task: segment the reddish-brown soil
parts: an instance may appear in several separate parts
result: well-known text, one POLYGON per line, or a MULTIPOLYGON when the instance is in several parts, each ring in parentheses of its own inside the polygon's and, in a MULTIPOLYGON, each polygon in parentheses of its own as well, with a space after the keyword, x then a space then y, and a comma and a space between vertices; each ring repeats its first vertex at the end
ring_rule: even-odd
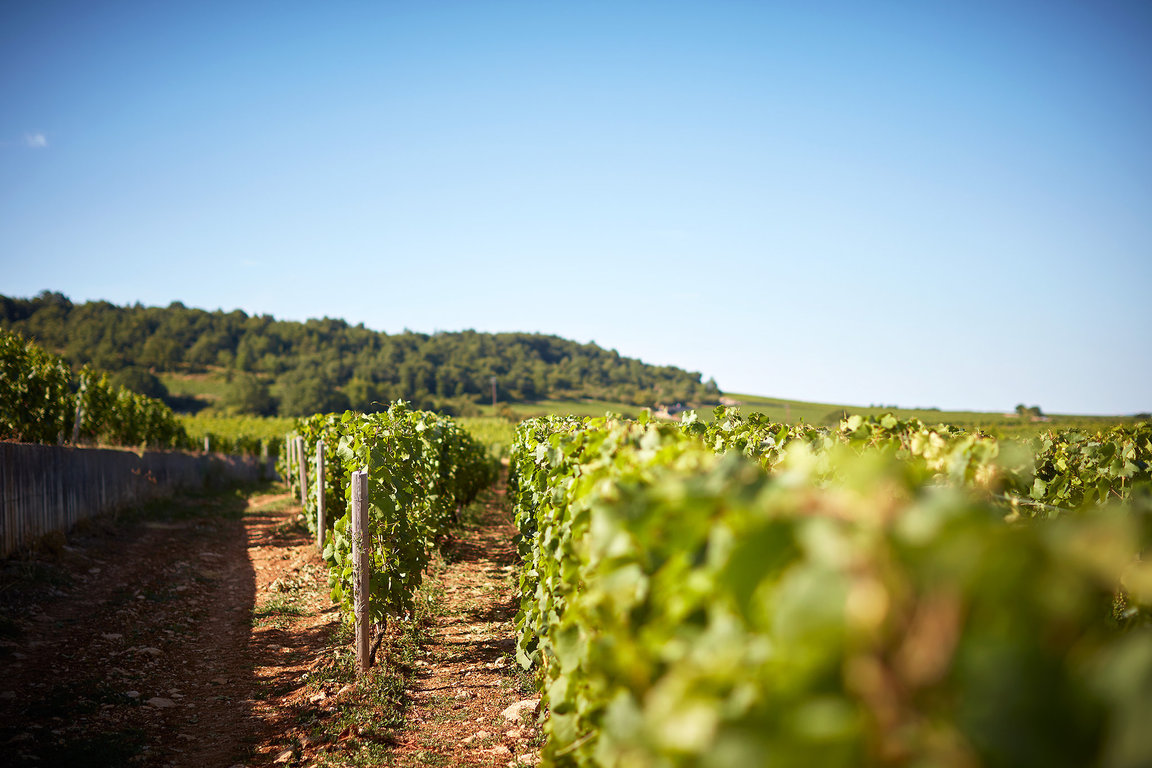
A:
MULTIPOLYGON (((406 673, 407 695, 399 716, 405 720, 369 751, 357 744, 355 728, 325 737, 325 724, 346 717, 343 706, 372 706, 316 672, 332 666, 338 613, 326 598, 327 578, 312 539, 296 520, 299 510, 285 495, 246 496, 234 493, 176 499, 118 521, 103 521, 48 546, 36 556, 9 560, 0 570, 0 753, 6 766, 139 766, 332 765, 498 765, 534 763, 538 732, 530 723, 510 723, 500 712, 525 697, 510 660, 514 606, 512 530, 498 492, 474 510, 475 518, 449 545, 432 581, 442 606, 414 663, 407 670, 390 659, 372 673, 406 673), (383 756, 365 763, 366 754, 383 756)), ((373 712, 359 713, 370 723, 373 712)))
POLYGON ((394 753, 400 765, 535 765, 538 761, 539 731, 535 725, 534 707, 525 703, 523 715, 503 714, 511 705, 537 698, 528 696, 515 664, 512 619, 518 606, 514 575, 517 558, 512 538, 515 533, 503 505, 503 494, 498 492, 481 507, 478 518, 446 549, 446 564, 438 579, 444 588, 444 609, 436 624, 432 641, 425 645, 410 692, 413 700, 408 717, 409 728, 401 732, 394 753))

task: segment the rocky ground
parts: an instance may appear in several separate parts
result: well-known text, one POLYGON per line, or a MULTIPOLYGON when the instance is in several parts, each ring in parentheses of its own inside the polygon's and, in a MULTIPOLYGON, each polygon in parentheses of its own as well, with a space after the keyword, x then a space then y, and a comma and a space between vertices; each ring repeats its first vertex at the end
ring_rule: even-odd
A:
POLYGON ((417 617, 393 625, 369 678, 355 681, 348 633, 327 597, 327 573, 290 497, 276 489, 181 497, 114 519, 92 522, 65 538, 44 541, 36 552, 0 564, 0 750, 5 766, 64 766, 409 765, 530 765, 536 763, 540 737, 525 679, 512 662, 511 618, 515 611, 513 531, 499 491, 491 492, 468 512, 467 523, 430 570, 417 617))

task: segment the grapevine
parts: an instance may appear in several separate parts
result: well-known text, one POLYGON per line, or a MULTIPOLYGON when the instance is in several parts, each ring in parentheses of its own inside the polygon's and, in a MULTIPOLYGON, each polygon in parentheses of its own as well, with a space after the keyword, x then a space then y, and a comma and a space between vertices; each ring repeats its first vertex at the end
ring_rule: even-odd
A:
MULTIPOLYGON (((325 509, 331 524, 323 555, 328 564, 332 596, 347 618, 352 616, 352 560, 350 520, 350 479, 352 472, 367 468, 370 551, 370 620, 374 623, 411 613, 413 597, 432 552, 457 521, 458 510, 469 503, 495 479, 495 465, 484 446, 453 421, 429 412, 411 410, 402 401, 377 414, 318 415, 297 421, 296 434, 304 438, 308 477, 313 478, 317 442, 324 441, 328 456, 325 467, 325 509)), ((303 516, 314 533, 316 522, 315 493, 308 495, 303 516)), ((281 458, 282 475, 295 479, 295 474, 288 471, 286 455, 281 458)))
POLYGON ((613 419, 544 418, 522 423, 512 451, 510 485, 522 559, 517 658, 535 672, 549 710, 545 759, 559 765, 858 765, 862 764, 1001 765, 1137 765, 1152 762, 1152 743, 1141 726, 1152 691, 1152 567, 1144 556, 1151 541, 1147 425, 1091 435, 1064 432, 1026 443, 907 421, 850 417, 832 429, 788 427, 722 410, 708 426, 690 417, 677 426, 613 419), (1084 489, 1081 493, 1050 493, 1052 487, 1084 489))

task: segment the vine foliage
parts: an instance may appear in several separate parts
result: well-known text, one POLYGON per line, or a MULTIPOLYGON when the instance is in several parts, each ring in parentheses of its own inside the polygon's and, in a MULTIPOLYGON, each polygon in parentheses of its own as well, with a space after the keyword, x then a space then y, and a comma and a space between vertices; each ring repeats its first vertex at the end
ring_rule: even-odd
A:
POLYGON ((1152 541, 1149 425, 1095 433, 1057 433, 1022 443, 899 419, 849 417, 832 429, 781 425, 722 409, 708 425, 690 417, 676 425, 617 419, 543 418, 522 423, 511 456, 510 485, 522 559, 517 658, 536 675, 548 709, 546 763, 583 766, 864 765, 1144 765, 1152 763, 1152 741, 1143 725, 1152 715, 1152 567, 1146 555, 1152 541))
POLYGON ((107 444, 175 448, 189 447, 186 432, 171 409, 162 402, 111 384, 107 376, 85 365, 76 375, 64 360, 13 332, 0 330, 0 439, 40 443, 61 443, 72 439, 77 413, 81 420, 77 434, 79 441, 107 444))
MULTIPOLYGON (((332 596, 348 619, 352 616, 352 550, 350 513, 352 472, 364 469, 368 471, 368 498, 370 573, 370 620, 375 623, 411 613, 414 596, 432 552, 459 520, 459 511, 495 480, 496 466, 485 446, 452 420, 429 412, 412 410, 400 400, 381 413, 317 415, 297 421, 296 433, 304 438, 309 487, 314 488, 316 445, 322 439, 326 448, 325 477, 325 510, 332 529, 326 532, 323 556, 328 563, 332 596)), ((316 493, 308 493, 304 516, 312 532, 316 533, 316 493)), ((281 476, 289 478, 295 492, 299 493, 297 474, 288 470, 286 450, 281 457, 281 476)))

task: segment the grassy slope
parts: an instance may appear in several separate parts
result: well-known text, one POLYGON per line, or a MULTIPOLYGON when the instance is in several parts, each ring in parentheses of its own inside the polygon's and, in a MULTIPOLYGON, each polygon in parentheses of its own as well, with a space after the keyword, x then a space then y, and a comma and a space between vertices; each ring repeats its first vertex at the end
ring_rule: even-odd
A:
MULTIPOLYGON (((871 415, 893 412, 900 418, 917 418, 929 424, 947 423, 969 428, 977 427, 998 434, 1030 434, 1049 428, 1081 427, 1090 429, 1135 421, 1128 417, 1099 417, 1068 415, 1051 415, 1046 422, 1023 422, 1014 414, 984 412, 849 406, 774 398, 745 394, 727 393, 724 398, 738 402, 743 413, 759 412, 778 422, 820 424, 834 424, 843 412, 871 415)), ((549 400, 528 403, 498 404, 501 409, 506 405, 515 417, 520 419, 552 413, 569 413, 582 416, 601 416, 610 411, 628 417, 635 417, 642 409, 634 405, 600 400, 549 400)), ((210 404, 219 402, 227 385, 224 370, 214 370, 203 374, 161 374, 161 379, 173 395, 198 398, 210 404)), ((239 428, 241 432, 262 431, 255 424, 212 427, 211 417, 201 415, 193 426, 196 432, 208 431, 229 434, 239 428)), ((264 428, 279 434, 284 431, 289 420, 275 420, 275 426, 269 424, 264 428)), ((479 423, 495 415, 491 405, 481 405, 479 423)), ((712 418, 712 407, 698 409, 698 415, 705 420, 712 418)))
POLYGON ((181 397, 193 397, 204 400, 211 404, 219 401, 223 397, 225 390, 228 385, 223 371, 213 370, 205 373, 193 374, 164 372, 157 375, 171 395, 181 397))
POLYGON ((739 402, 741 412, 763 412, 774 421, 803 422, 814 424, 830 424, 837 420, 840 414, 845 412, 870 416, 891 412, 901 419, 916 418, 928 424, 945 423, 969 428, 976 427, 1003 434, 1033 433, 1050 428, 1099 428, 1120 423, 1130 423, 1136 420, 1130 417, 1116 416, 1103 417, 1072 415, 1050 415, 1047 421, 1033 422, 1022 421, 1015 413, 1008 413, 850 406, 787 400, 731 393, 725 397, 739 402))

